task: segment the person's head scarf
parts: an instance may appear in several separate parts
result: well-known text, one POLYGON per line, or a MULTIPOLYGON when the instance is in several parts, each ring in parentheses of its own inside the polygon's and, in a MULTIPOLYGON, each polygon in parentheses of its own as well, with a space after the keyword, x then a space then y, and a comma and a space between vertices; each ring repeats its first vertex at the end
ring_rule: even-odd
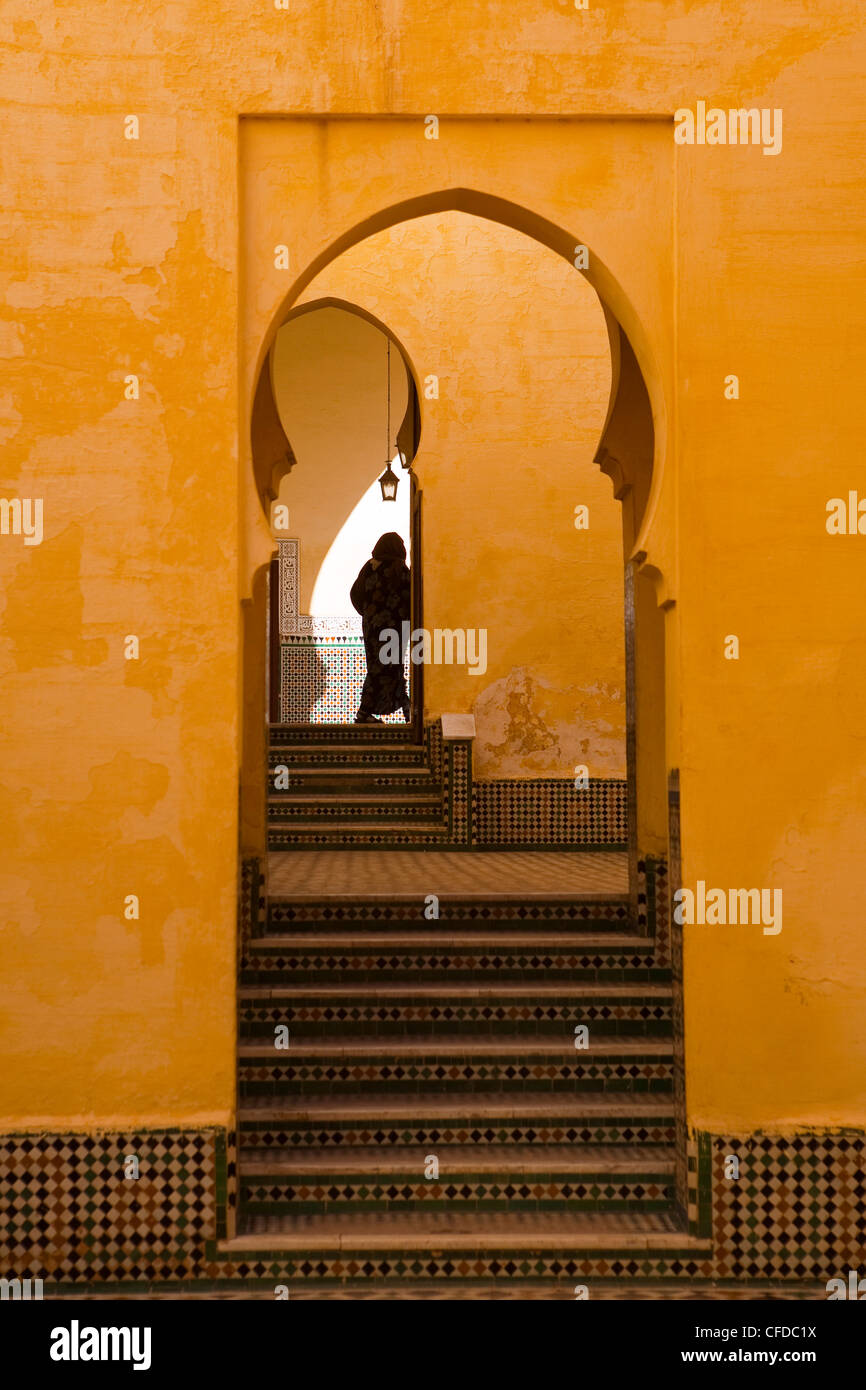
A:
POLYGON ((404 542, 398 533, 390 532, 382 535, 376 543, 372 551, 372 558, 384 563, 395 561, 401 561, 405 563, 406 557, 406 550, 404 542))

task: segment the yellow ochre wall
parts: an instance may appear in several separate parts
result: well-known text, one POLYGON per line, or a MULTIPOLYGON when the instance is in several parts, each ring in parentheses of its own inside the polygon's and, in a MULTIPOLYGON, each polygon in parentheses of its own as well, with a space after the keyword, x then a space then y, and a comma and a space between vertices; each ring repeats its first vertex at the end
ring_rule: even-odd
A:
POLYGON ((335 254, 413 213, 494 215, 570 259, 576 240, 591 248, 587 277, 623 324, 648 384, 657 438, 653 490, 637 547, 666 607, 668 766, 681 769, 683 883, 784 889, 784 930, 772 938, 753 928, 686 928, 684 974, 688 1122, 715 1131, 862 1125, 866 1092, 861 854, 866 835, 862 694, 865 671, 862 537, 828 537, 824 505, 863 483, 863 348, 852 314, 863 293, 863 164, 856 151, 865 105, 860 0, 745 0, 733 7, 691 0, 612 0, 582 12, 553 0, 450 7, 295 0, 289 10, 232 0, 134 7, 7 0, 3 10, 2 434, 2 496, 44 498, 46 534, 40 547, 0 535, 3 1124, 8 1128, 228 1122, 233 1106, 240 604, 271 547, 249 464, 249 410, 258 370, 283 314, 335 254), (674 147, 672 114, 697 102, 784 109, 784 149, 674 147), (125 635, 141 637, 141 659, 124 661, 125 635), (141 920, 124 920, 123 900, 140 894, 141 920), (740 661, 723 660, 724 638, 739 634, 740 661), (124 400, 124 377, 140 376, 140 399, 124 400), (740 400, 724 399, 724 377, 739 375, 740 400), (126 115, 139 115, 140 139, 123 139, 126 115), (289 246, 290 270, 275 269, 274 245, 289 246), (425 140, 426 114, 439 114, 439 140, 425 140))

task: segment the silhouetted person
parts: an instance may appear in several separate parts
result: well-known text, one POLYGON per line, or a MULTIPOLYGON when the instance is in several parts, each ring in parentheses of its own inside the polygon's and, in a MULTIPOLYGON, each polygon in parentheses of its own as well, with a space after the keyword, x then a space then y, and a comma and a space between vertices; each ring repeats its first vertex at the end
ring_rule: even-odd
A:
POLYGON ((410 722, 410 704, 404 676, 405 640, 403 624, 410 622, 410 571, 406 564, 406 548, 400 536, 392 532, 380 537, 373 549, 371 559, 364 565, 350 591, 351 603, 361 615, 367 668, 359 709, 355 719, 357 723, 378 722, 376 716, 402 710, 405 722, 410 722), (388 655, 395 656, 399 648, 399 660, 383 661, 381 653, 384 646, 388 655))

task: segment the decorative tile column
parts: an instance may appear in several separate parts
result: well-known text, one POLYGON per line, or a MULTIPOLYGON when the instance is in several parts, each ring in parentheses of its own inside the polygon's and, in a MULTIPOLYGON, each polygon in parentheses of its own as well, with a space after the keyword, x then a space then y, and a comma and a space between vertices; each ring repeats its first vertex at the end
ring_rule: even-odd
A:
POLYGON ((469 714, 443 714, 441 718, 443 749, 443 784, 448 818, 449 842, 453 848, 470 848, 472 843, 472 743, 476 735, 475 718, 469 714))
POLYGON ((682 1214, 688 1218, 690 1232, 697 1235, 707 1235, 709 1231, 706 1204, 708 1176, 708 1149, 703 1141, 688 1132, 685 1075, 682 927, 677 921, 673 910, 677 892, 681 885, 680 793, 679 768, 668 772, 668 808, 669 872, 666 897, 667 913, 667 933, 661 934, 661 949, 665 956, 669 955, 672 970, 673 998, 674 1094, 676 1124, 676 1182, 677 1202, 682 1214))

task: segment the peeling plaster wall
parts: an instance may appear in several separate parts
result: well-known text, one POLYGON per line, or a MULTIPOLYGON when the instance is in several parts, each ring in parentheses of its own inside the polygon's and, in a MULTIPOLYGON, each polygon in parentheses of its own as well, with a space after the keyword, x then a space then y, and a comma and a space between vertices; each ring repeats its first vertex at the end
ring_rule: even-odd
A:
POLYGON ((108 118, 81 109, 44 115, 31 129, 29 172, 18 169, 13 234, 24 257, 5 269, 11 285, 0 313, 6 354, 2 495, 44 499, 44 540, 38 547, 5 535, 0 546, 0 682, 2 689, 3 956, 4 1112, 18 1125, 111 1119, 132 1124, 173 1119, 225 1122, 231 1111, 234 1024, 232 1005, 236 778, 237 552, 233 452, 232 276, 225 250, 214 246, 202 212, 180 208, 169 170, 176 132, 157 122, 155 151, 138 161, 135 148, 108 134, 108 118), (102 129, 103 164, 75 160, 71 145, 102 129), (125 377, 138 376, 139 399, 125 399, 125 377), (128 636, 140 640, 139 660, 123 657, 128 636), (145 220, 128 204, 135 197, 153 210, 145 220), (139 897, 139 918, 125 917, 130 895, 139 897))
MULTIPOLYGON (((240 0, 189 0, 134 7, 6 0, 1 17, 4 228, 0 239, 3 495, 45 499, 45 541, 37 548, 0 536, 2 913, 3 1125, 226 1122, 234 1103, 234 957, 239 733, 238 599, 251 582, 238 554, 268 528, 239 505, 248 368, 274 309, 273 244, 327 226, 333 235, 403 195, 387 164, 388 132, 356 131, 358 147, 320 123, 310 187, 291 164, 278 167, 282 235, 258 246, 255 226, 239 224, 238 114, 401 112, 415 117, 429 188, 489 188, 615 249, 622 292, 652 349, 651 399, 665 399, 665 475, 649 535, 669 597, 668 762, 681 770, 684 882, 783 888, 786 923, 778 938, 742 929, 688 931, 684 965, 689 1122, 717 1133, 862 1124, 866 1100, 862 864, 866 811, 862 694, 865 673, 862 538, 826 535, 825 502, 858 486, 866 413, 863 342, 851 308, 863 300, 863 45, 861 0, 611 1, 583 12, 550 0, 440 8, 415 0, 384 6, 296 0, 288 11, 240 0), (772 159, 751 148, 678 150, 674 194, 653 154, 673 135, 668 124, 633 153, 624 121, 608 144, 589 132, 583 161, 561 160, 558 125, 454 135, 451 113, 663 117, 698 101, 784 109, 784 152, 772 159), (657 268, 655 236, 664 199, 673 269, 657 268), (443 118, 435 149, 420 134, 425 112, 443 118), (141 662, 123 661, 123 638, 141 635, 141 662), (140 114, 141 140, 123 140, 125 114, 140 114), (124 920, 123 897, 140 893, 141 920, 124 920), (123 377, 140 374, 140 400, 124 402, 123 377), (741 661, 723 662, 723 640, 740 635, 741 661), (740 401, 724 401, 724 376, 740 375, 740 401), (238 328, 247 304, 256 327, 249 344, 238 328), (251 275, 242 246, 259 257, 251 275)), ((534 651, 509 662, 496 679, 531 668, 534 651)), ((436 524, 445 536, 455 521, 444 507, 436 524)))
POLYGON ((346 252, 311 282, 300 303, 328 296, 351 300, 396 331, 420 375, 423 433, 415 468, 423 494, 425 628, 487 629, 487 670, 471 676, 469 666, 430 665, 425 672, 425 715, 471 711, 476 715, 475 772, 478 777, 573 777, 576 764, 586 765, 592 777, 625 776, 623 561, 620 511, 608 481, 593 462, 610 395, 610 350, 599 298, 573 267, 537 242, 497 223, 457 212, 411 220, 367 239, 346 252), (589 507, 589 530, 575 530, 575 506, 589 507), (430 374, 438 378, 438 397, 424 390, 430 374))

